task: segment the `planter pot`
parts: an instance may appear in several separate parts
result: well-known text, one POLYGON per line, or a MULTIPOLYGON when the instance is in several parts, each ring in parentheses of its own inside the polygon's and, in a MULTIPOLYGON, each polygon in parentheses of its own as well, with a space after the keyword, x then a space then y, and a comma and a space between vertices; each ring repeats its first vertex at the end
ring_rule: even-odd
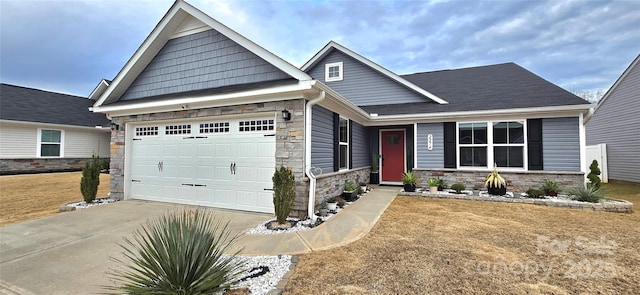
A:
POLYGON ((337 210, 337 203, 332 203, 328 202, 327 205, 327 207, 328 211, 332 211, 332 212, 337 210))
POLYGON ((370 184, 379 184, 379 172, 371 172, 370 175, 370 184))
POLYGON ((355 200, 355 196, 357 192, 355 191, 343 191, 342 195, 341 195, 344 200, 347 201, 351 201, 355 200))
POLYGON ((407 192, 415 192, 415 185, 411 184, 404 184, 404 191, 407 192))
POLYGON ((545 190, 545 195, 547 196, 551 196, 555 197, 559 194, 555 191, 549 191, 545 190))
POLYGON ((439 190, 437 186, 434 186, 429 188, 431 194, 437 194, 437 193, 439 190))
POLYGON ((506 187, 497 188, 491 187, 487 187, 488 193, 491 195, 497 195, 501 196, 506 194, 506 187))
POLYGON ((362 187, 361 185, 361 190, 363 193, 367 191, 367 187, 368 186, 364 185, 362 187))
POLYGON ((324 208, 320 209, 319 208, 319 212, 320 216, 324 216, 323 217, 328 215, 328 209, 324 208))

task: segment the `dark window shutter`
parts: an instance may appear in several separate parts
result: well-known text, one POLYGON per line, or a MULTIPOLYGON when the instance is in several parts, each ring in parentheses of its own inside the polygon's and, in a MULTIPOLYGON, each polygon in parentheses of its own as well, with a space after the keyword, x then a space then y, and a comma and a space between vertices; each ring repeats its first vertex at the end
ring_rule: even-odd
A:
POLYGON ((348 152, 349 154, 348 158, 349 160, 348 167, 350 170, 353 166, 353 128, 352 130, 353 125, 351 120, 348 120, 348 144, 348 152))
POLYGON ((443 122, 444 132, 444 168, 457 168, 456 157, 456 122, 443 122))
POLYGON ((338 113, 333 113, 333 142, 334 140, 333 149, 334 162, 333 164, 334 172, 340 171, 339 170, 339 154, 340 150, 339 143, 339 136, 340 128, 339 123, 340 118, 338 113))
POLYGON ((527 139, 528 161, 528 170, 543 170, 543 159, 542 136, 542 119, 527 119, 527 139))

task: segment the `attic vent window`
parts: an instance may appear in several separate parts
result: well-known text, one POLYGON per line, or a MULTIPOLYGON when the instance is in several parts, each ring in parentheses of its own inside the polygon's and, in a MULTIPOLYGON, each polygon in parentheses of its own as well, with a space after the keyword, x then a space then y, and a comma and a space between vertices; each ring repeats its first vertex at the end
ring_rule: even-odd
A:
POLYGON ((330 63, 325 65, 325 82, 338 81, 344 80, 343 79, 343 62, 339 62, 335 63, 330 63))

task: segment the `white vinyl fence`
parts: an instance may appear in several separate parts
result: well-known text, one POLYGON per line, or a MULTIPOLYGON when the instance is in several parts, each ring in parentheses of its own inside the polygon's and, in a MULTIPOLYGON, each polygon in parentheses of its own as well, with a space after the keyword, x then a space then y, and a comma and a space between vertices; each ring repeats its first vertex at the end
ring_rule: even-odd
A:
POLYGON ((608 183, 607 163, 607 159, 606 144, 598 144, 596 145, 591 145, 586 147, 586 160, 587 174, 589 171, 588 167, 594 159, 598 161, 598 165, 601 171, 600 177, 603 183, 608 183))

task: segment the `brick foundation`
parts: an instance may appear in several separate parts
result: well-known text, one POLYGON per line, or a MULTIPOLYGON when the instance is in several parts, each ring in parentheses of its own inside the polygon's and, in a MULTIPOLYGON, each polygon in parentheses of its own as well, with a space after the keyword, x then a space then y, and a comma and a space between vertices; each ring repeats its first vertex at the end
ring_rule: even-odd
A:
POLYGON ((34 158, 32 159, 0 159, 0 175, 19 174, 39 173, 56 172, 77 171, 81 171, 87 161, 91 160, 91 158, 34 158))
MULTIPOLYGON (((560 187, 566 189, 584 184, 584 174, 581 172, 564 172, 542 171, 499 171, 500 175, 506 179, 507 183, 507 189, 511 191, 523 192, 531 188, 538 188, 542 185, 543 179, 548 179, 558 183, 560 187)), ((450 186, 455 183, 461 183, 470 189, 479 189, 484 188, 485 177, 491 172, 483 171, 470 171, 451 169, 428 169, 414 168, 413 171, 418 179, 418 187, 427 187, 428 178, 437 177, 445 180, 446 184, 450 186)))

